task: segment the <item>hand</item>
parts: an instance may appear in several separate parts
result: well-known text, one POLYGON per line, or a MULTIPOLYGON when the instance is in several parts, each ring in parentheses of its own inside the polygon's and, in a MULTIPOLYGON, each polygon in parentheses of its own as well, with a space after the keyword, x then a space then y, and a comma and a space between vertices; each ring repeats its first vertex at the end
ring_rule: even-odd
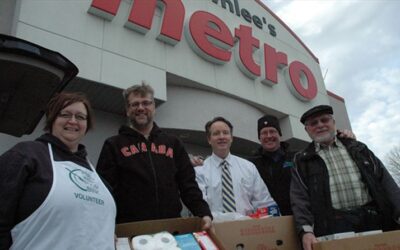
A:
POLYGON ((204 158, 202 156, 198 155, 196 156, 190 155, 190 157, 191 163, 193 167, 202 166, 204 161, 204 158))
POLYGON ((312 250, 312 245, 313 243, 317 243, 318 242, 314 234, 312 233, 305 233, 302 238, 302 242, 303 248, 305 250, 312 250))
POLYGON ((352 139, 356 140, 356 136, 355 135, 351 130, 345 129, 343 130, 338 130, 337 132, 339 137, 343 138, 352 139))
POLYGON ((206 216, 202 217, 202 230, 213 230, 212 220, 210 216, 206 216))

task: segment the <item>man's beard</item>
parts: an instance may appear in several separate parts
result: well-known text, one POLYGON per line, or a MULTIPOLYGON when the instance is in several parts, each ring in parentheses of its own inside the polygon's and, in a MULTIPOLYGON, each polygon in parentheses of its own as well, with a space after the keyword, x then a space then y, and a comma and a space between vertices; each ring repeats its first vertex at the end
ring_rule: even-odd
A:
POLYGON ((130 118, 129 119, 130 125, 134 128, 139 129, 139 130, 147 128, 148 126, 152 124, 153 121, 152 120, 149 116, 146 116, 147 120, 144 123, 142 119, 141 122, 137 122, 135 118, 136 117, 130 118))
POLYGON ((327 144, 333 141, 335 137, 336 134, 335 131, 331 131, 323 135, 319 136, 315 136, 313 139, 316 143, 325 144, 327 144))

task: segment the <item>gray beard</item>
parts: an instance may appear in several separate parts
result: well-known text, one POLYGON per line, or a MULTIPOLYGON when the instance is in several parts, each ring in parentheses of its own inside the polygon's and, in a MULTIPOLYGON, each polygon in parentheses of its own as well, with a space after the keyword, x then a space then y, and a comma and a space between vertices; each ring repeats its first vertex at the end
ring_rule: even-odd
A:
POLYGON ((334 140, 336 133, 337 132, 333 131, 327 134, 328 135, 314 137, 313 140, 317 143, 324 144, 328 144, 334 140))

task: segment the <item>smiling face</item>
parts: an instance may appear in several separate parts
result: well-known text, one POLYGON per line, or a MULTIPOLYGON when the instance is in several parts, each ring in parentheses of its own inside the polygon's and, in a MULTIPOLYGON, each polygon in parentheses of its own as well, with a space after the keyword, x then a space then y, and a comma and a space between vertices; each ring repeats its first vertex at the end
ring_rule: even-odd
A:
POLYGON ((132 126, 136 129, 140 131, 146 130, 152 126, 155 112, 155 105, 154 100, 151 94, 148 94, 144 96, 137 94, 131 93, 128 97, 127 102, 128 100, 126 111, 127 116, 129 119, 132 126))
POLYGON ((336 132, 335 121, 331 115, 329 114, 321 114, 308 118, 305 122, 305 129, 312 140, 318 143, 328 145, 332 143, 334 141, 336 132))
POLYGON ((214 153, 221 158, 224 158, 229 154, 231 145, 233 140, 233 137, 229 126, 224 122, 220 121, 215 121, 210 127, 210 131, 208 137, 208 142, 211 146, 214 153))
POLYGON ((76 102, 67 106, 60 111, 57 116, 52 125, 51 133, 63 142, 72 152, 76 152, 80 141, 85 136, 87 129, 87 118, 88 114, 85 105, 81 102, 76 102))
POLYGON ((280 147, 280 137, 279 133, 277 129, 273 127, 265 127, 260 130, 260 136, 259 140, 264 150, 268 152, 273 152, 279 149, 280 147))

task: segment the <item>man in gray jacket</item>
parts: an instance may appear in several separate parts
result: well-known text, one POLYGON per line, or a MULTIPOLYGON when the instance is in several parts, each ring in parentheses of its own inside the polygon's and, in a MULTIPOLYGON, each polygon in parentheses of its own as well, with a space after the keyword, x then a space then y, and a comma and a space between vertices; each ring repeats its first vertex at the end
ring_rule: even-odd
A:
POLYGON ((337 137, 332 107, 325 105, 319 105, 309 110, 302 115, 301 122, 305 125, 305 129, 313 141, 306 149, 295 155, 295 166, 292 171, 292 177, 290 194, 292 207, 297 230, 305 250, 312 250, 312 244, 317 242, 316 237, 337 233, 353 231, 358 232, 382 229, 383 230, 392 230, 396 228, 400 215, 400 190, 380 160, 362 143, 352 139, 345 139, 337 137))

